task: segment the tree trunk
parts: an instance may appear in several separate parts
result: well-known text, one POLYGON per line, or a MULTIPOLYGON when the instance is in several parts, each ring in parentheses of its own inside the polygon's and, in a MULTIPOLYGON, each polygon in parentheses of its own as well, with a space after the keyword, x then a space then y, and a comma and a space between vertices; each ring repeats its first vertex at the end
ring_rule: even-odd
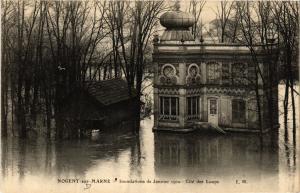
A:
POLYGON ((291 94, 292 110, 292 119, 293 123, 292 121, 293 125, 293 144, 296 145, 296 112, 295 105, 294 90, 294 86, 293 77, 291 77, 290 82, 290 90, 291 94))
POLYGON ((262 120, 261 105, 260 106, 261 102, 261 101, 259 93, 259 87, 258 76, 258 72, 257 68, 260 67, 256 65, 258 64, 255 64, 255 87, 256 101, 258 114, 258 118, 260 133, 262 136, 263 132, 263 125, 262 120))
POLYGON ((285 140, 288 140, 288 105, 289 101, 288 103, 289 99, 289 81, 286 81, 285 90, 285 95, 283 103, 285 104, 283 104, 284 108, 284 128, 285 130, 284 129, 285 133, 284 131, 285 140))
POLYGON ((46 97, 45 101, 46 105, 45 103, 46 107, 46 129, 47 127, 46 132, 47 139, 48 138, 52 137, 51 136, 51 104, 49 100, 49 98, 50 98, 48 93, 46 91, 45 93, 45 97, 46 97))
MULTIPOLYGON (((2 73, 2 79, 1 96, 1 128, 1 135, 4 137, 6 137, 8 133, 7 123, 8 113, 8 90, 6 76, 5 74, 4 77, 2 73)), ((4 69, 1 70, 4 71, 4 69)))

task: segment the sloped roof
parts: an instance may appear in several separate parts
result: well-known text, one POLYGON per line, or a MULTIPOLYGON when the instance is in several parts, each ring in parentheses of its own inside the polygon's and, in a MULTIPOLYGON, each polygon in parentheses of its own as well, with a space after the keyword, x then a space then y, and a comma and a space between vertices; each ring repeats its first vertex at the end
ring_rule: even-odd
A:
POLYGON ((165 31, 164 31, 163 35, 162 35, 160 40, 163 41, 194 41, 194 38, 189 30, 167 30, 165 31))
POLYGON ((104 112, 100 110, 99 109, 97 106, 93 105, 93 103, 88 103, 90 102, 84 99, 87 99, 79 95, 76 102, 74 103, 70 103, 70 105, 65 109, 64 118, 67 119, 72 118, 70 119, 85 120, 101 120, 105 119, 106 116, 104 112))
MULTIPOLYGON (((85 88, 89 94, 102 104, 107 105, 113 104, 130 99, 130 97, 128 93, 128 86, 126 81, 122 79, 110 79, 112 80, 96 81, 92 81, 86 82, 86 84, 85 88)), ((132 91, 132 97, 136 97, 136 93, 134 89, 132 91)))

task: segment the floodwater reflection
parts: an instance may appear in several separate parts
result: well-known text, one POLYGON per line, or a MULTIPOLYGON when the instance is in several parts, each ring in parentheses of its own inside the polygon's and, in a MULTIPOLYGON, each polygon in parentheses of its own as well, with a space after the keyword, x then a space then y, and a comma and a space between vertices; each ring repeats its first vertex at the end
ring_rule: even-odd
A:
POLYGON ((88 179, 92 178, 127 179, 141 179, 182 180, 180 185, 157 185, 153 186, 147 185, 110 184, 106 185, 99 184, 92 187, 91 192, 102 192, 105 186, 105 192, 114 192, 118 190, 122 192, 140 192, 146 189, 150 192, 180 192, 196 188, 202 192, 223 190, 232 191, 293 191, 300 187, 294 184, 298 181, 296 160, 298 159, 295 149, 290 142, 285 142, 282 130, 264 136, 262 141, 257 134, 247 134, 229 133, 225 135, 217 135, 201 133, 180 134, 162 133, 152 133, 153 119, 146 119, 142 121, 140 135, 136 136, 130 132, 106 133, 101 133, 91 139, 58 141, 48 141, 41 137, 36 139, 22 140, 14 138, 3 139, 1 148, 2 154, 1 162, 2 186, 4 192, 17 192, 20 187, 26 192, 44 192, 48 189, 54 192, 74 192, 74 188, 78 192, 84 191, 84 186, 80 184, 57 184, 57 178, 73 178, 88 179), (186 184, 185 179, 212 180, 218 180, 220 185, 208 185, 186 184))
POLYGON ((16 138, 2 140, 2 170, 3 176, 18 174, 21 179, 27 174, 31 174, 37 172, 43 172, 52 175, 59 175, 73 174, 77 176, 81 176, 85 174, 94 163, 96 160, 117 159, 118 155, 122 152, 132 148, 135 148, 137 141, 135 136, 131 134, 121 134, 117 135, 113 134, 104 134, 106 135, 101 135, 95 140, 84 139, 84 140, 50 141, 45 141, 42 137, 35 140, 23 140, 16 138))
POLYGON ((157 175, 166 176, 170 176, 178 174, 188 177, 200 177, 204 178, 211 177, 218 177, 226 178, 234 176, 238 179, 245 176, 252 178, 263 177, 263 175, 274 175, 278 174, 278 148, 269 146, 270 140, 265 137, 262 145, 258 136, 259 135, 241 134, 227 134, 226 136, 198 134, 190 134, 184 135, 157 133, 154 138, 155 140, 155 171, 157 175))

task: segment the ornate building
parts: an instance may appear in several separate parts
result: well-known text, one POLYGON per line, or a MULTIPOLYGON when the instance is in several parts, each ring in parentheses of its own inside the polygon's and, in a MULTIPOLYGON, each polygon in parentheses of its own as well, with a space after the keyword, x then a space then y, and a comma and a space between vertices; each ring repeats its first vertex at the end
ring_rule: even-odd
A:
MULTIPOLYGON (((166 28, 161 37, 155 36, 154 41, 153 61, 155 70, 154 81, 154 131, 160 130, 184 132, 192 131, 196 129, 201 129, 201 123, 207 123, 211 125, 219 126, 225 130, 240 131, 251 131, 256 132, 260 131, 259 127, 255 88, 258 88, 262 101, 261 106, 262 124, 265 132, 268 128, 269 124, 267 105, 265 94, 263 87, 263 80, 255 74, 256 68, 249 48, 245 46, 236 44, 207 44, 202 40, 196 41, 189 29, 195 22, 192 16, 187 13, 179 11, 170 11, 163 14, 160 19, 160 24, 166 28), (257 79, 258 84, 254 84, 257 79)), ((257 45, 252 47, 255 51, 257 60, 264 77, 268 76, 268 69, 265 64, 266 59, 271 55, 263 52, 262 45, 257 45)), ((278 98, 277 85, 274 83, 274 100, 276 104, 274 106, 274 124, 278 126, 278 98)))

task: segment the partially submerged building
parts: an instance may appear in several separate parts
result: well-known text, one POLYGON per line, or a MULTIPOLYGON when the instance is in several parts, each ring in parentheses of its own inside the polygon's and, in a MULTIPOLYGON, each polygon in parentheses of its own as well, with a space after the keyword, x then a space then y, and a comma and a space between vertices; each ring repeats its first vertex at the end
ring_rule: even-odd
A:
POLYGON ((120 79, 110 79, 112 80, 96 81, 88 81, 83 87, 74 89, 74 90, 67 99, 63 108, 63 119, 65 130, 71 133, 75 130, 80 130, 80 132, 89 132, 92 130, 100 129, 102 131, 109 131, 118 129, 130 121, 134 122, 133 118, 136 117, 135 112, 137 98, 135 90, 133 88, 131 96, 129 95, 127 81, 120 79))
MULTIPOLYGON (((160 24, 166 28, 161 37, 155 36, 154 41, 153 63, 155 68, 154 83, 154 131, 167 131, 186 132, 201 128, 201 123, 207 123, 223 128, 224 130, 258 132, 260 131, 255 89, 257 88, 262 101, 261 106, 262 123, 264 131, 268 130, 270 121, 268 115, 267 101, 262 79, 255 75, 258 65, 263 77, 267 77, 269 73, 269 69, 265 63, 271 56, 262 49, 264 45, 259 45, 253 46, 258 64, 253 62, 253 56, 249 48, 243 45, 233 44, 206 44, 202 39, 199 43, 195 40, 189 29, 195 22, 192 16, 187 13, 179 11, 170 11, 163 14, 160 19, 160 24), (256 79, 259 85, 255 87, 256 79)), ((278 125, 278 97, 277 84, 274 82, 273 94, 274 100, 273 115, 274 125, 278 125)), ((274 72, 276 72, 277 67, 273 66, 274 72)))

